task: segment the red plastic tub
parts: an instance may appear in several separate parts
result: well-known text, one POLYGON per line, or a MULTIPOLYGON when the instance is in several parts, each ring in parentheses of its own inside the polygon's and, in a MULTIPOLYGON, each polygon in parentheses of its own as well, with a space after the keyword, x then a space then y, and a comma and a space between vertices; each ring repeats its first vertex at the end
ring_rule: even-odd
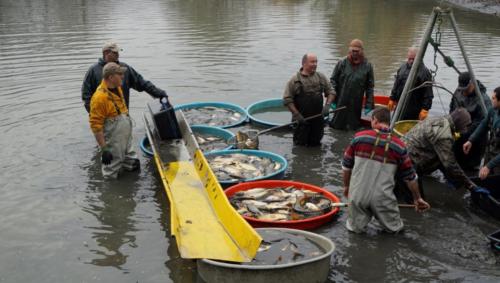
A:
MULTIPOLYGON (((305 230, 309 230, 317 228, 332 220, 332 219, 338 212, 340 208, 336 207, 327 213, 322 215, 301 220, 281 221, 260 220, 252 217, 242 216, 252 227, 260 228, 258 227, 277 227, 298 229, 305 230)), ((287 187, 291 186, 322 193, 325 197, 329 198, 332 202, 336 203, 340 202, 339 198, 332 193, 322 188, 312 185, 300 182, 280 180, 262 180, 264 181, 245 182, 229 187, 225 192, 228 198, 240 191, 244 191, 256 188, 268 188, 270 189, 280 187, 287 187)))
MULTIPOLYGON (((380 94, 375 94, 374 97, 374 102, 375 106, 387 106, 389 102, 390 98, 391 97, 380 94)), ((362 114, 361 121, 361 125, 365 127, 371 127, 371 117, 369 116, 364 115, 364 111, 362 114)), ((363 97, 363 106, 365 103, 365 97, 363 97)))

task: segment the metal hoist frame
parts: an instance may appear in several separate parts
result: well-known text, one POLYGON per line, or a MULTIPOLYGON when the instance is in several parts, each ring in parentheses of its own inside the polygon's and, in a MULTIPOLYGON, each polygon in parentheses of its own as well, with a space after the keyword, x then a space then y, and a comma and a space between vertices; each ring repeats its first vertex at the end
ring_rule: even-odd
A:
POLYGON ((442 56, 446 64, 454 69, 457 73, 461 73, 456 67, 452 59, 444 54, 439 48, 441 45, 441 27, 444 17, 448 18, 455 35, 457 42, 459 46, 468 71, 474 84, 476 96, 480 100, 480 104, 484 114, 487 115, 487 109, 479 88, 476 78, 462 42, 458 28, 452 10, 448 8, 444 9, 440 7, 434 7, 426 27, 425 32, 421 40, 419 49, 401 95, 400 102, 391 121, 390 128, 392 129, 397 121, 399 121, 406 110, 407 104, 409 100, 409 93, 413 86, 416 78, 418 67, 422 64, 424 55, 429 44, 431 44, 434 48, 434 70, 431 70, 433 82, 439 66, 436 63, 436 58, 438 53, 442 56), (435 26, 436 28, 435 39, 432 38, 432 33, 435 26))

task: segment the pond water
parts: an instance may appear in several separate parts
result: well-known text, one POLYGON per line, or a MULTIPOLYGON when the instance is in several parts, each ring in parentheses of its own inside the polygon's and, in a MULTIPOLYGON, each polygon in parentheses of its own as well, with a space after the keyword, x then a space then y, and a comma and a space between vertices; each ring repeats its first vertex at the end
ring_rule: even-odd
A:
MULTIPOLYGON (((81 83, 86 71, 101 55, 101 47, 106 40, 116 40, 123 49, 119 57, 169 94, 173 104, 209 101, 231 102, 245 107, 256 101, 281 97, 285 84, 299 68, 302 54, 315 51, 319 59, 318 71, 330 76, 336 62, 346 55, 349 41, 353 38, 364 39, 366 55, 374 65, 376 90, 389 95, 396 70, 405 59, 407 47, 418 44, 429 16, 437 1, 423 0, 396 1, 342 0, 290 0, 264 1, 224 0, 202 1, 168 0, 164 1, 1 0, 0 7, 0 146, 3 155, 0 164, 0 282, 194 282, 198 280, 194 262, 180 259, 174 240, 170 237, 169 206, 153 161, 141 156, 141 171, 125 175, 117 181, 102 181, 96 143, 88 125, 88 117, 81 101, 81 83)), ((463 191, 454 191, 434 179, 425 178, 427 197, 434 209, 420 216, 409 210, 402 210, 406 233, 394 236, 376 233, 357 235, 348 233, 344 226, 346 215, 315 231, 332 239, 337 246, 329 276, 330 281, 450 281, 499 282, 500 259, 489 247, 485 236, 500 228, 499 222, 467 206, 463 191)), ((340 158, 353 133, 328 130, 320 148, 292 147, 291 132, 283 131, 260 136, 260 148, 283 155, 289 162, 286 178, 321 186, 340 196, 342 191, 340 158)), ((489 92, 500 84, 500 18, 469 11, 455 10, 455 16, 477 77, 485 84, 489 92)), ((145 134, 142 116, 145 104, 152 99, 146 94, 131 92, 130 112, 135 122, 134 137, 136 145, 145 134)), ((466 69, 449 25, 445 22, 442 27, 443 51, 454 59, 459 69, 466 69)), ((457 75, 438 58, 436 80, 452 90, 457 86, 457 75)), ((438 91, 430 115, 441 115, 447 112, 448 94, 438 91)), ((425 58, 425 65, 435 70, 431 48, 425 58)))

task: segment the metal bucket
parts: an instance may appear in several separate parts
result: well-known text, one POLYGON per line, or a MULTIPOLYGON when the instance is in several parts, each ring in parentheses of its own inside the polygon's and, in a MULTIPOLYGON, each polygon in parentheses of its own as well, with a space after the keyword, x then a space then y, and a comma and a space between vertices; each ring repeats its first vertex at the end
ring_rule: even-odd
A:
POLYGON ((259 265, 237 264, 217 261, 206 259, 197 260, 197 267, 198 273, 203 280, 209 283, 226 283, 240 282, 251 283, 274 282, 299 283, 308 282, 326 282, 330 268, 331 256, 335 249, 334 243, 329 239, 323 236, 309 232, 300 230, 281 228, 256 228, 257 232, 265 230, 278 230, 294 234, 303 236, 321 247, 326 253, 316 257, 306 260, 293 263, 273 265, 259 265))

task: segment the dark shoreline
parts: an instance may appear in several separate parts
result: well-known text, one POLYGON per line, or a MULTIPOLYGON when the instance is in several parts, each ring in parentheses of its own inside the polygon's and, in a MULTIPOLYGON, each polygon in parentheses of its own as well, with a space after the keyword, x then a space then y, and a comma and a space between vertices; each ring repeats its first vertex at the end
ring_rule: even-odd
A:
POLYGON ((446 0, 446 2, 453 6, 458 7, 469 10, 472 10, 487 14, 494 15, 500 17, 500 0, 446 0))

